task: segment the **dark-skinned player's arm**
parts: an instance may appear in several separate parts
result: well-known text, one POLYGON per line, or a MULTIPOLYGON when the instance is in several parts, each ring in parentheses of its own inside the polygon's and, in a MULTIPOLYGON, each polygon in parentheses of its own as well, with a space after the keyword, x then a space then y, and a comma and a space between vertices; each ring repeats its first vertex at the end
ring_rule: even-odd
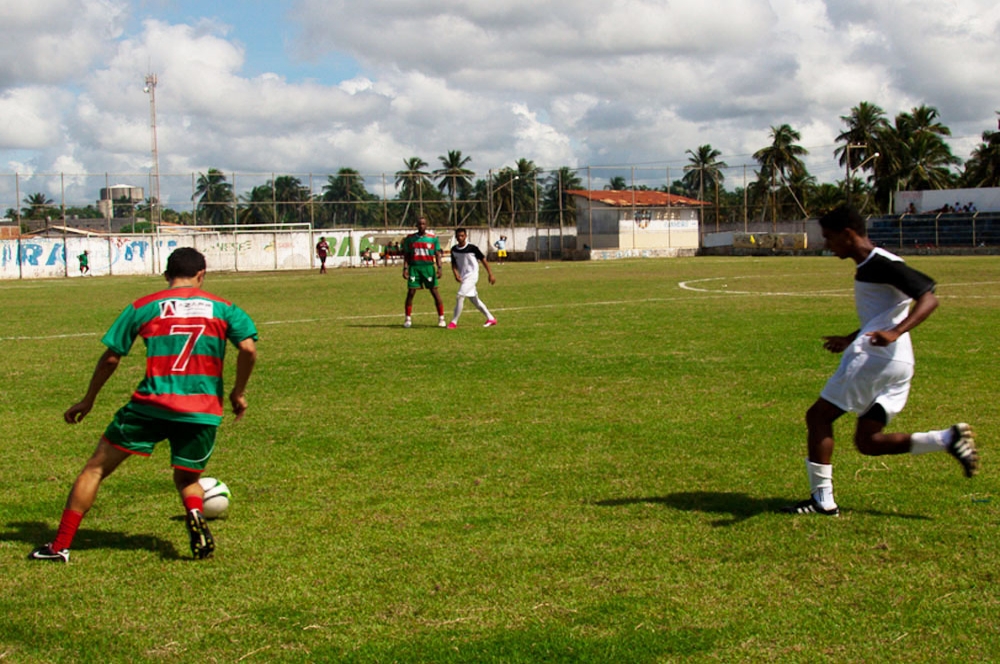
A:
POLYGON ((915 300, 906 318, 890 330, 876 330, 867 334, 872 344, 876 346, 887 346, 895 341, 901 336, 914 328, 928 318, 938 306, 938 300, 933 292, 928 290, 915 300))
POLYGON ((64 414, 64 420, 71 425, 83 420, 91 410, 99 393, 105 384, 115 372, 120 362, 121 355, 107 348, 99 359, 91 378, 87 392, 83 399, 69 408, 64 414))

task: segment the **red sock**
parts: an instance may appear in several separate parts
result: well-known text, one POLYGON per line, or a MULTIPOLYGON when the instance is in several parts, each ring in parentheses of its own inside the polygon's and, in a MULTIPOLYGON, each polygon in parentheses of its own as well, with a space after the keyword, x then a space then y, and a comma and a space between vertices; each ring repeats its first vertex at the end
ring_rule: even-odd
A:
POLYGON ((437 306, 437 310, 440 318, 444 316, 444 309, 443 304, 437 306))
POLYGON ((183 499, 184 506, 187 512, 195 509, 203 512, 203 498, 199 496, 188 496, 183 499))
POLYGON ((58 551, 65 549, 69 549, 81 522, 85 514, 74 510, 65 509, 62 514, 56 537, 51 545, 51 550, 58 551))
POLYGON ((405 307, 405 315, 409 318, 412 314, 412 309, 413 309, 412 305, 408 305, 406 306, 405 307))

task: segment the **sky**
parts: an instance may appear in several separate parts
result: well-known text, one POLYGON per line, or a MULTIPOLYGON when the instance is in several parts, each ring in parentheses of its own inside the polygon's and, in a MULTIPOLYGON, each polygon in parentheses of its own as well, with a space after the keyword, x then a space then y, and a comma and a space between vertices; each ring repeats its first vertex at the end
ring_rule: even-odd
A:
POLYGON ((753 178, 753 153, 770 143, 770 128, 787 123, 801 133, 810 172, 823 182, 845 177, 833 154, 845 115, 862 100, 881 106, 890 118, 921 104, 934 106, 953 134, 949 142, 955 155, 966 159, 986 129, 996 129, 1000 98, 1000 6, 993 0, 439 0, 297 0, 286 2, 255 0, 0 0, 0 209, 14 206, 14 191, 42 191, 55 198, 94 200, 97 188, 125 180, 143 187, 153 166, 150 95, 144 91, 145 75, 155 73, 156 137, 164 203, 190 199, 191 176, 215 167, 227 173, 288 174, 324 177, 345 166, 360 171, 375 194, 394 196, 393 175, 409 157, 421 157, 433 171, 450 150, 460 150, 480 177, 525 157, 544 169, 591 167, 593 189, 602 189, 611 175, 678 180, 691 151, 707 143, 722 153, 728 189, 742 185, 744 164, 753 178), (382 191, 380 173, 388 174, 388 190, 382 191))

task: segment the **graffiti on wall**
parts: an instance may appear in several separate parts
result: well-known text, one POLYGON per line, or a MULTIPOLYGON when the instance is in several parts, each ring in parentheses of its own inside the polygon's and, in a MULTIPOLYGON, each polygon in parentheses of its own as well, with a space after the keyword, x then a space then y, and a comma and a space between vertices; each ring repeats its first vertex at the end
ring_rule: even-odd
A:
MULTIPOLYGON (((4 242, 0 256, 0 267, 11 265, 42 266, 62 266, 66 264, 66 246, 61 240, 47 245, 36 242, 4 242)), ((151 242, 143 240, 131 240, 123 238, 112 238, 109 242, 111 249, 111 265, 120 262, 144 262, 151 249, 151 242)), ((178 244, 173 239, 157 243, 161 248, 169 252, 178 244)), ((90 244, 80 244, 81 250, 89 248, 90 244)))

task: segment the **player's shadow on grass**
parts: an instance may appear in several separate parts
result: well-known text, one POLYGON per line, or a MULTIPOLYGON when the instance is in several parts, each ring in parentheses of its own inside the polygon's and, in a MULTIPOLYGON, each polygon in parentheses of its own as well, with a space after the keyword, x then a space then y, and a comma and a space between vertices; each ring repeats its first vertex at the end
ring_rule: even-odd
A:
MULTIPOLYGON (((72 547, 73 551, 106 549, 137 550, 143 549, 159 554, 160 558, 166 560, 179 560, 184 558, 178 552, 173 543, 152 535, 133 535, 112 531, 104 531, 88 529, 80 529, 75 536, 72 547)), ((56 531, 44 522, 10 522, 5 525, 9 530, 0 533, 0 541, 22 542, 33 548, 55 539, 56 531)))
POLYGON ((697 492, 682 492, 661 496, 623 498, 602 500, 595 503, 600 506, 611 507, 638 504, 662 504, 677 510, 729 515, 728 518, 711 521, 712 526, 730 526, 762 513, 777 512, 791 501, 776 498, 766 499, 755 498, 743 493, 734 493, 699 491, 697 492))
MULTIPOLYGON (((763 513, 781 513, 781 509, 797 501, 783 498, 755 498, 743 493, 697 491, 695 492, 681 492, 662 496, 609 499, 595 502, 596 505, 609 507, 639 504, 662 504, 678 510, 730 515, 727 518, 714 520, 710 524, 715 527, 732 525, 763 513)), ((863 509, 849 511, 861 514, 920 520, 929 520, 928 516, 885 512, 877 510, 863 509)), ((810 518, 822 518, 810 515, 810 518)))

